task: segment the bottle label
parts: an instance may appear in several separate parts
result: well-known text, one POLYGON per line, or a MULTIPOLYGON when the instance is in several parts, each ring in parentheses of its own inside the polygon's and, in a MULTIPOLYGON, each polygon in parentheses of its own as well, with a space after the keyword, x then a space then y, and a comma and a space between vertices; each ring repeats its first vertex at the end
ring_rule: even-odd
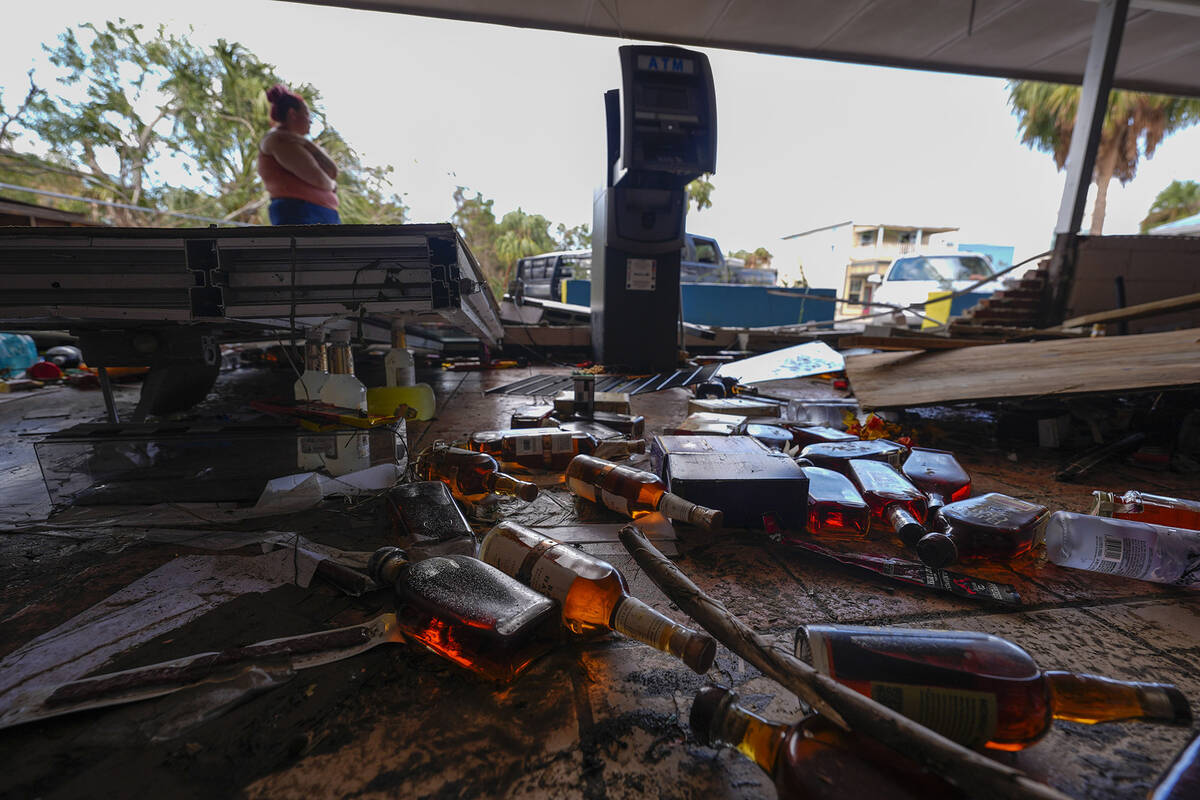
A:
POLYGON ((1115 537, 1103 535, 1096 538, 1096 548, 1090 569, 1094 571, 1131 577, 1141 577, 1149 571, 1149 550, 1148 543, 1140 539, 1115 537))
POLYGON ((572 435, 569 433, 556 433, 550 435, 551 443, 551 454, 569 453, 572 452, 572 435))
POLYGON ((479 559, 514 578, 518 577, 526 557, 532 548, 497 531, 485 538, 480 550, 479 559))
POLYGON ((997 725, 997 702, 994 693, 926 686, 880 682, 871 682, 869 697, 950 739, 970 747, 982 746, 994 736, 997 725))
POLYGON ((572 585, 579 576, 572 570, 559 564, 553 559, 553 555, 547 550, 533 565, 530 575, 529 586, 536 591, 562 603, 566 601, 567 596, 572 585))
POLYGON ((629 597, 619 603, 612 617, 612 627, 623 635, 657 648, 674 625, 674 623, 635 598, 629 597))
POLYGON ((513 437, 513 445, 517 456, 521 456, 535 454, 541 454, 543 449, 542 444, 542 438, 540 434, 524 434, 513 437))
POLYGON ((627 499, 619 495, 614 494, 600 487, 599 491, 601 503, 607 507, 624 515, 628 516, 632 516, 629 507, 629 503, 627 499))
POLYGON ((332 436, 304 436, 300 438, 300 452, 304 454, 319 454, 331 458, 336 458, 337 453, 336 446, 336 438, 332 436))
MULTIPOLYGON (((573 493, 587 500, 594 502, 598 502, 597 489, 591 483, 574 477, 568 477, 567 481, 568 487, 573 493)), ((606 504, 601 498, 599 502, 606 504)))

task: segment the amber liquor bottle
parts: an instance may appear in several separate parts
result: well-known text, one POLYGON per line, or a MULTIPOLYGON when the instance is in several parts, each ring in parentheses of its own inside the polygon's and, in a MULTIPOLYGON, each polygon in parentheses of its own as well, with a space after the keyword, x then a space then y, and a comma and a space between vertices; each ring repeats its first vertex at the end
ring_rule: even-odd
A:
POLYGON ((916 547, 918 555, 925 564, 938 569, 965 557, 971 557, 999 561, 1010 561, 1028 552, 1049 518, 1049 511, 1047 507, 997 493, 989 493, 945 505, 938 514, 945 527, 945 531, 928 533, 918 541, 916 547))
POLYGON ((719 529, 723 520, 723 512, 697 505, 669 492, 662 479, 652 473, 581 454, 572 460, 566 471, 566 481, 570 490, 581 497, 609 508, 631 518, 635 518, 657 511, 669 518, 690 523, 709 531, 719 529))
POLYGON ((848 476, 860 491, 870 508, 872 519, 887 529, 892 531, 908 546, 913 547, 927 532, 922 523, 927 515, 927 499, 910 481, 889 464, 878 461, 862 459, 854 459, 847 462, 848 476))
POLYGON ((701 689, 693 701, 689 721, 693 734, 702 745, 710 747, 731 746, 752 760, 771 777, 781 800, 842 800, 847 797, 880 800, 930 800, 936 798, 962 798, 964 794, 934 774, 924 770, 916 763, 868 738, 845 732, 819 715, 810 715, 791 725, 770 722, 740 706, 737 693, 723 687, 709 685, 701 689))
POLYGON ((705 673, 715 658, 716 644, 712 638, 675 622, 630 595, 622 574, 608 562, 510 521, 504 521, 491 529, 480 544, 480 559, 560 603, 563 624, 573 633, 582 634, 614 631, 677 657, 697 673, 705 673))
POLYGON ((520 480, 499 471, 499 465, 493 457, 487 454, 449 446, 439 442, 429 447, 418 456, 415 469, 420 480, 440 480, 448 486, 455 498, 467 502, 476 503, 493 493, 515 496, 527 501, 535 500, 539 488, 534 484, 520 480))
POLYGON ((438 654, 485 677, 500 681, 509 681, 550 648, 559 629, 555 602, 478 559, 464 555, 436 556, 411 563, 404 551, 394 547, 383 547, 373 554, 367 570, 378 583, 393 586, 398 598, 397 620, 403 633, 438 654))
POLYGON ((637 452, 644 452, 645 444, 643 440, 600 442, 591 434, 560 429, 543 428, 475 432, 468 438, 467 449, 487 453, 502 462, 519 464, 528 468, 563 471, 576 455, 603 452, 609 457, 628 455, 637 452))
POLYGON ((929 514, 932 518, 939 509, 949 503, 967 499, 971 493, 971 478, 951 452, 928 448, 912 447, 908 457, 903 464, 902 471, 911 482, 929 497, 929 514))
MULTIPOLYGON (((802 470, 808 479, 808 531, 814 535, 854 539, 867 538, 870 522, 870 509, 855 486, 844 475, 825 468, 812 466, 803 466, 802 470)), ((788 542, 790 538, 798 538, 785 530, 782 541, 788 542)))
POLYGON ((1111 492, 1095 491, 1093 507, 1088 512, 1092 515, 1132 520, 1140 522, 1200 531, 1200 502, 1162 496, 1131 490, 1121 495, 1111 492))
POLYGON ((903 462, 907 450, 905 446, 883 439, 815 443, 807 446, 800 451, 799 457, 807 459, 814 465, 834 470, 849 477, 849 461, 857 459, 863 459, 879 461, 898 468, 903 462))
POLYGON ((1122 681, 1063 671, 1042 671, 1023 649, 1001 638, 978 632, 824 625, 805 625, 796 632, 796 655, 839 682, 964 745, 1011 751, 1022 750, 1048 732, 1052 718, 1088 724, 1121 720, 1150 720, 1173 724, 1190 724, 1191 714, 1186 698, 1173 685, 1122 681))

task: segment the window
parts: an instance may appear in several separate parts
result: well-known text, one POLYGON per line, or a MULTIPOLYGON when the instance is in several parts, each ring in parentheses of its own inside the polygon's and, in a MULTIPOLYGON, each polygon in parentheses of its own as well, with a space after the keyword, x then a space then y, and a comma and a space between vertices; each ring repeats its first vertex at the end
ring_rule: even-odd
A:
POLYGON ((859 238, 859 245, 866 247, 874 245, 877 239, 877 231, 863 231, 858 234, 859 238))
POLYGON ((863 287, 863 279, 860 277, 852 277, 849 282, 849 290, 847 294, 847 301, 853 304, 858 304, 861 300, 861 295, 863 287))
POLYGON ((696 261, 708 264, 717 264, 717 251, 715 241, 694 238, 694 244, 696 255, 696 261))
POLYGON ((912 232, 902 232, 899 236, 899 244, 913 244, 915 240, 915 234, 912 232))

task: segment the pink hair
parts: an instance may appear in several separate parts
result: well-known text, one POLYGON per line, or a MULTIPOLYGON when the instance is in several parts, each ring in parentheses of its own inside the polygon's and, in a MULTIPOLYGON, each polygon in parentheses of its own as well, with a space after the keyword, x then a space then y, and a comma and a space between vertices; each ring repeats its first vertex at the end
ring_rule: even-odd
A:
POLYGON ((270 112, 270 119, 282 124, 286 119, 288 110, 306 108, 307 104, 304 99, 281 83, 273 86, 266 91, 267 98, 271 105, 270 112))

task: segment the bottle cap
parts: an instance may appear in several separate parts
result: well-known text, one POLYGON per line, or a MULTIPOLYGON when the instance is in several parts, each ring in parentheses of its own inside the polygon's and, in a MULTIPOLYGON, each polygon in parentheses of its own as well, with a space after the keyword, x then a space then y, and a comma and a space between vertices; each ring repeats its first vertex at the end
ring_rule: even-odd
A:
POLYGON ((339 329, 331 331, 330 335, 330 341, 334 343, 349 343, 351 339, 351 331, 347 329, 339 329))
POLYGON ((723 511, 716 509, 712 509, 696 505, 689 512, 687 521, 707 531, 712 532, 720 529, 723 524, 723 511))
POLYGON ((694 698, 689 717, 689 725, 698 742, 705 746, 713 746, 712 728, 715 721, 724 715, 726 708, 737 701, 737 695, 734 691, 715 685, 701 687, 694 698))
POLYGON ((408 562, 408 557, 405 551, 400 548, 392 546, 386 546, 378 549, 373 553, 368 563, 367 572, 376 583, 384 584, 389 582, 388 573, 392 570, 408 562))
POLYGON ((694 632, 689 638, 680 657, 684 664, 698 674, 703 674, 707 672, 714 662, 717 649, 716 641, 706 634, 694 632))
POLYGON ((325 338, 325 332, 322 328, 316 327, 307 328, 305 335, 306 340, 314 342, 323 342, 325 338))
POLYGON ((518 486, 516 490, 516 494, 519 498, 528 502, 535 500, 539 493, 539 487, 535 484, 528 482, 518 482, 518 486))
POLYGON ((906 509, 900 503, 894 503, 887 511, 887 518, 897 535, 906 546, 915 547, 917 543, 927 532, 926 528, 906 509))
POLYGON ((1093 507, 1087 512, 1091 515, 1105 517, 1113 517, 1115 513, 1117 502, 1115 493, 1111 492, 1097 491, 1093 491, 1093 507))
POLYGON ((958 556, 957 546, 951 536, 945 533, 933 532, 922 537, 916 544, 916 551, 922 562, 931 567, 940 568, 953 563, 957 560, 958 556))
POLYGON ((1193 718, 1188 700, 1178 688, 1172 684, 1138 683, 1138 695, 1145 713, 1145 718, 1167 723, 1190 725, 1193 718))

